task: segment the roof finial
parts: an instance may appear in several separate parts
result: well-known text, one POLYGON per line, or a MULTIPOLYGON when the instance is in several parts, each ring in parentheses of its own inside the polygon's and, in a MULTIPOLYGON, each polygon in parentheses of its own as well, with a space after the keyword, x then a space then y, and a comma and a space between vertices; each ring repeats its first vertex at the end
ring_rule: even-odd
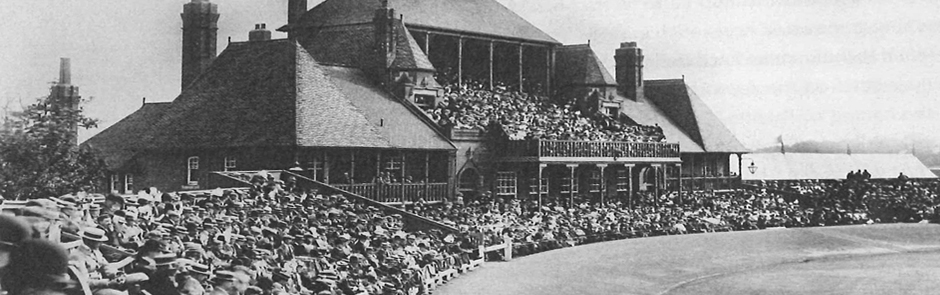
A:
POLYGON ((142 100, 142 105, 145 105, 146 103, 146 99, 147 101, 146 97, 143 97, 142 100))
POLYGON ((587 45, 590 46, 591 44, 591 39, 588 39, 587 41, 587 45))

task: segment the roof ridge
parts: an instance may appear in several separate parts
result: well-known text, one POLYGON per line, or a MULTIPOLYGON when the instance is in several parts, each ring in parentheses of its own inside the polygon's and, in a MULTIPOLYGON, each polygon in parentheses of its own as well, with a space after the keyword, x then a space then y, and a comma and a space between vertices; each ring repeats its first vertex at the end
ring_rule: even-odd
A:
POLYGON ((592 49, 592 48, 589 43, 584 43, 580 44, 572 44, 562 45, 556 48, 556 50, 561 50, 588 49, 592 49))

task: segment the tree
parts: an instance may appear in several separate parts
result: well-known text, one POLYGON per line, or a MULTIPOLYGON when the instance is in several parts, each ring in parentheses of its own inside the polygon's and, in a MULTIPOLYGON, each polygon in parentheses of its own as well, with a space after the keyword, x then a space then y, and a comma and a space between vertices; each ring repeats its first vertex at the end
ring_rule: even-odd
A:
POLYGON ((79 191, 92 190, 105 176, 105 163, 87 148, 81 148, 76 144, 78 128, 93 128, 97 126, 97 120, 85 117, 81 107, 60 106, 51 96, 38 99, 34 104, 27 106, 23 112, 10 115, 12 124, 4 124, 0 139, 0 195, 8 198, 25 199, 58 196, 79 191))

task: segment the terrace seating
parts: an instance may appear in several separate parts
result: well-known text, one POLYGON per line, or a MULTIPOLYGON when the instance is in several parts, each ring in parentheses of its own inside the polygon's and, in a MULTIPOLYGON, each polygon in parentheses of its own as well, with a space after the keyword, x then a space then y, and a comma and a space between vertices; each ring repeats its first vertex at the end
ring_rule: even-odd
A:
POLYGON ((482 83, 469 81, 460 86, 451 84, 444 87, 446 93, 436 107, 427 110, 432 120, 442 126, 463 129, 487 130, 494 123, 512 140, 536 139, 555 140, 590 141, 649 142, 662 142, 665 138, 660 127, 648 126, 628 124, 602 114, 582 114, 569 102, 558 103, 550 101, 548 97, 514 91, 505 86, 496 86, 494 90, 488 90, 482 83))

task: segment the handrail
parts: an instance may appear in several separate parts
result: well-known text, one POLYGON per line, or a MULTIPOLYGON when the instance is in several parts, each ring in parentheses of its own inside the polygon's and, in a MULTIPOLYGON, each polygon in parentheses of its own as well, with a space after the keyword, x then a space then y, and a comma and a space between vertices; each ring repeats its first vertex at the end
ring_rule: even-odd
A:
POLYGON ((426 228, 436 228, 447 232, 456 233, 460 231, 453 227, 444 224, 421 216, 402 209, 396 208, 351 192, 329 185, 289 171, 279 171, 284 175, 289 175, 298 180, 302 180, 315 186, 320 189, 341 194, 345 197, 350 198, 364 202, 382 209, 385 213, 398 214, 402 216, 406 227, 410 229, 419 230, 426 228))

